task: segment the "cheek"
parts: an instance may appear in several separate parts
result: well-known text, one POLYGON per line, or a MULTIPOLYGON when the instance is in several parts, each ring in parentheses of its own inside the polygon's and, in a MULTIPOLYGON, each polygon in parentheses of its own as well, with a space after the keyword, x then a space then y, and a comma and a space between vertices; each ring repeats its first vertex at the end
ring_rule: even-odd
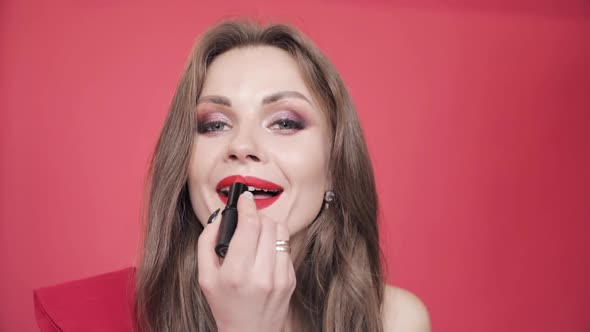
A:
POLYGON ((315 151, 306 150, 305 152, 293 153, 292 154, 284 153, 280 154, 281 163, 283 169, 291 181, 297 182, 293 185, 300 183, 308 185, 316 183, 319 179, 323 179, 325 175, 325 161, 323 156, 315 151))
POLYGON ((323 184, 326 175, 327 167, 327 154, 324 145, 327 143, 318 135, 307 135, 294 140, 277 140, 274 144, 275 155, 280 161, 280 165, 283 170, 291 181, 303 183, 307 186, 314 184, 318 185, 323 184))
POLYGON ((287 222, 292 235, 307 227, 317 215, 321 206, 323 197, 327 182, 327 166, 328 154, 323 144, 328 144, 316 136, 312 137, 308 140, 297 140, 296 144, 289 144, 295 142, 280 144, 275 142, 273 146, 279 153, 275 153, 277 163, 289 182, 292 190, 293 196, 291 197, 287 222))
POLYGON ((206 153, 207 147, 203 144, 199 144, 195 141, 191 154, 191 158, 189 172, 189 186, 197 187, 204 184, 204 177, 207 173, 207 169, 208 167, 207 162, 207 158, 203 158, 208 154, 206 153))
POLYGON ((203 195, 208 185, 207 180, 211 172, 213 166, 212 158, 207 158, 211 151, 210 147, 205 144, 198 144, 198 140, 195 140, 191 154, 191 158, 188 173, 188 185, 191 203, 197 217, 201 223, 205 223, 208 217, 207 212, 208 208, 203 195))

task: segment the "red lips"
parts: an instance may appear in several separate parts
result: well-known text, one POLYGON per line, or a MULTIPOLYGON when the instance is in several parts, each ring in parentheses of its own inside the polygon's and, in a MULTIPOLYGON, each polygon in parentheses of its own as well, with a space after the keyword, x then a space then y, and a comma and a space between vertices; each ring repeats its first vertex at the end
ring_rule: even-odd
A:
POLYGON ((233 175, 222 179, 217 185, 216 190, 221 200, 227 205, 227 197, 219 191, 223 188, 231 186, 235 182, 242 182, 248 186, 252 186, 260 189, 275 190, 281 190, 281 192, 275 196, 267 198, 261 199, 255 199, 255 202, 257 209, 262 209, 271 205, 278 199, 282 192, 283 188, 275 183, 271 182, 252 176, 247 176, 233 175))

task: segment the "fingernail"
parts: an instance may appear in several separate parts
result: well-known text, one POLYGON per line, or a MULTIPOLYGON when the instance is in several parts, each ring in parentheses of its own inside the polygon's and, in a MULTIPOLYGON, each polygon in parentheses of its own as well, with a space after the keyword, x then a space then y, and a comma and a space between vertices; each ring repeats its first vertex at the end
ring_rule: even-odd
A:
POLYGON ((244 196, 249 199, 253 200, 254 198, 253 194, 249 191, 246 191, 244 192, 240 195, 244 196))
POLYGON ((210 224, 215 220, 220 210, 221 209, 217 209, 217 210, 213 212, 209 218, 207 223, 210 224))

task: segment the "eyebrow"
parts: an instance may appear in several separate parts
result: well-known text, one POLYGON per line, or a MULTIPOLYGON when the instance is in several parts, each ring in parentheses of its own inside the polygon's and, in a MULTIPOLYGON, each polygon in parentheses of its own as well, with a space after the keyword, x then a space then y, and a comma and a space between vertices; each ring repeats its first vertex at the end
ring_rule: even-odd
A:
MULTIPOLYGON (((280 91, 267 96, 263 98, 262 103, 264 105, 270 104, 287 98, 296 98, 301 99, 307 102, 312 105, 311 101, 301 93, 296 91, 280 91)), ((208 95, 200 97, 197 101, 197 105, 201 103, 208 102, 217 104, 229 107, 231 107, 231 101, 227 97, 215 95, 208 95)))
POLYGON ((211 95, 207 96, 203 96, 197 99, 197 105, 201 103, 208 102, 223 105, 229 107, 231 107, 231 103, 229 99, 222 96, 211 95))

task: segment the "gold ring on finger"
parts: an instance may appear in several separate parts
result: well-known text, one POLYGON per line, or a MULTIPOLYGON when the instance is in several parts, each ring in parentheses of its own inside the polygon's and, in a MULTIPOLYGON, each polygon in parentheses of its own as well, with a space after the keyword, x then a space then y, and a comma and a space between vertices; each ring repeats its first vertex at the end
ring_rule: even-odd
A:
POLYGON ((278 240, 277 242, 276 240, 276 251, 290 253, 291 250, 289 245, 289 241, 282 240, 278 240))

